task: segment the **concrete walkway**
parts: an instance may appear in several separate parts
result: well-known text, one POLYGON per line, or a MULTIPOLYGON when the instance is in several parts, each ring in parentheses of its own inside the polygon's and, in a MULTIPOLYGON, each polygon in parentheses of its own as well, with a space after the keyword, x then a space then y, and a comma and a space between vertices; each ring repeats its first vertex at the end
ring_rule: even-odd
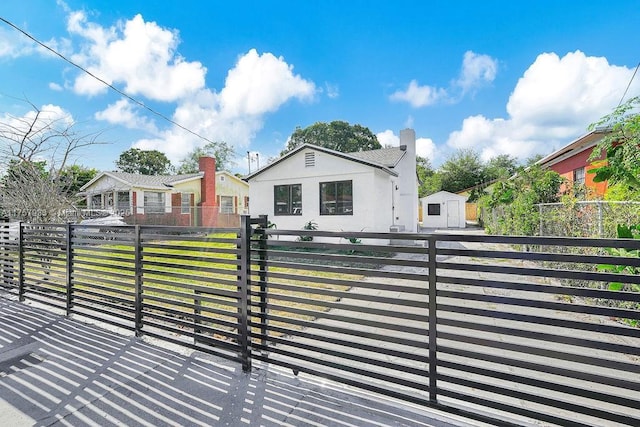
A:
POLYGON ((143 426, 259 426, 284 425, 307 426, 458 426, 479 425, 454 416, 378 398, 361 391, 303 376, 294 377, 291 372, 260 364, 249 374, 242 373, 239 363, 178 347, 168 347, 74 320, 28 304, 17 303, 13 297, 0 293, 0 426, 106 426, 110 425, 143 426))

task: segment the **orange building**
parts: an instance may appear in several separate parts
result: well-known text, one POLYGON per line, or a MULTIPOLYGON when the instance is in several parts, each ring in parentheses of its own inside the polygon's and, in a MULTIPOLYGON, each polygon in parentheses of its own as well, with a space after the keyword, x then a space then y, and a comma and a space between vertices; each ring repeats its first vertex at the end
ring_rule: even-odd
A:
MULTIPOLYGON (((607 182, 601 182, 597 183, 592 180, 596 176, 587 172, 595 167, 589 159, 594 148, 609 131, 596 129, 582 136, 556 151, 548 155, 536 163, 546 169, 550 169, 558 173, 569 182, 583 185, 590 191, 591 195, 597 198, 602 198, 605 194, 607 190, 607 182)), ((561 190, 562 192, 566 191, 566 185, 561 190)))

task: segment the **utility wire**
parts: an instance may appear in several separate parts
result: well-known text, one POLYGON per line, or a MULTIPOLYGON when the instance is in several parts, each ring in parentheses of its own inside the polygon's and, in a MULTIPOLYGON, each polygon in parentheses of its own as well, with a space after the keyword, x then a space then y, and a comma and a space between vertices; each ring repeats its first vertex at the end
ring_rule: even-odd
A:
POLYGON ((635 77, 637 72, 640 67, 640 62, 639 62, 635 69, 633 74, 622 96, 619 102, 618 107, 622 104, 622 102, 628 91, 635 77))
POLYGON ((60 53, 37 39, 33 36, 6 19, 0 16, 0 21, 1 21, 13 28, 27 37, 37 44, 59 57, 66 62, 92 77, 120 95, 126 98, 137 105, 145 109, 166 121, 199 138, 207 142, 216 144, 215 142, 180 124, 163 114, 155 110, 122 91, 94 74, 88 70, 77 64, 60 53))

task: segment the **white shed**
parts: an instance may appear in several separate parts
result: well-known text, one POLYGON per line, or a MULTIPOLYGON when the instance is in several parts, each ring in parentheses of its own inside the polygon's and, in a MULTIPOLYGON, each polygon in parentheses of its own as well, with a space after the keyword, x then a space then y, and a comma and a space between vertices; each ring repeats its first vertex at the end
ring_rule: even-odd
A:
POLYGON ((468 197, 444 191, 440 191, 420 199, 422 209, 423 227, 428 228, 465 228, 466 224, 465 215, 465 204, 468 197))

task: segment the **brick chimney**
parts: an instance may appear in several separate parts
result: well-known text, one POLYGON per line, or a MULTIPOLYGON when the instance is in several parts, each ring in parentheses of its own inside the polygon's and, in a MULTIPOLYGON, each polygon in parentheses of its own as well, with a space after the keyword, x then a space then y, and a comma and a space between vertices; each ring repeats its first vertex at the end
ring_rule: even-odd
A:
POLYGON ((199 157, 199 170, 205 174, 201 181, 201 199, 200 203, 202 215, 201 216, 202 220, 201 225, 207 227, 215 227, 217 224, 217 218, 218 208, 216 204, 216 163, 215 158, 209 157, 199 157))

